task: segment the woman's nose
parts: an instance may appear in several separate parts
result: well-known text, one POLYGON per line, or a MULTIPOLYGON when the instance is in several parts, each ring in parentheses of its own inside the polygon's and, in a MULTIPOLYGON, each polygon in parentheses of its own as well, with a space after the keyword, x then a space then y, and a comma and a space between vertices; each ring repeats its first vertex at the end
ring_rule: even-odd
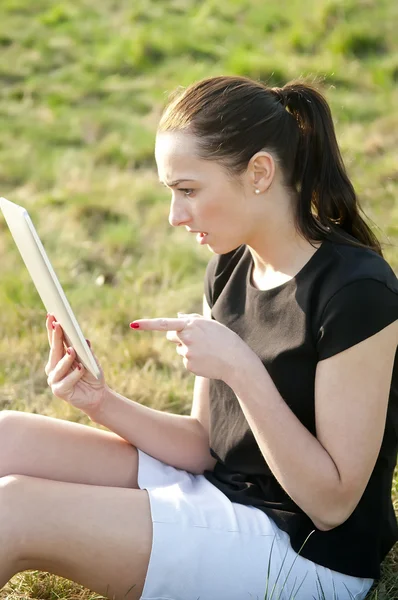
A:
POLYGON ((183 200, 174 199, 171 203, 169 215, 169 224, 175 227, 188 224, 191 220, 191 217, 183 200))

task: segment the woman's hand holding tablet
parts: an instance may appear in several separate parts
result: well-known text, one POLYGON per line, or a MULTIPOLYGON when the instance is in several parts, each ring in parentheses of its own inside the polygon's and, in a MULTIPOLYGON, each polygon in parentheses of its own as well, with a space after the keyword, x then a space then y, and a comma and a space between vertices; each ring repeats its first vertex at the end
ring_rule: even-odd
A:
POLYGON ((106 387, 103 371, 94 354, 94 357, 100 371, 100 379, 95 377, 80 363, 76 359, 76 352, 70 347, 65 352, 64 334, 61 326, 52 315, 48 315, 46 321, 47 332, 50 349, 49 359, 45 369, 48 384, 55 396, 88 413, 99 408, 102 402, 106 387))

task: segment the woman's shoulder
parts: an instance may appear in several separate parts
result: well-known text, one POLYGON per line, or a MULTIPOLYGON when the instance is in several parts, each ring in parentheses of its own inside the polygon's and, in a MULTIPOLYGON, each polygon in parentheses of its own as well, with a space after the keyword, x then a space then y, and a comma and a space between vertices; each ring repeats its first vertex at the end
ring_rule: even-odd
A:
POLYGON ((398 294, 398 279, 390 264, 379 254, 370 248, 356 245, 354 240, 353 244, 349 240, 343 241, 330 238, 324 241, 326 245, 326 256, 324 265, 324 281, 329 291, 330 295, 349 285, 359 282, 377 282, 381 285, 385 286, 393 293, 398 294))
POLYGON ((359 246, 352 243, 329 238, 323 242, 323 250, 311 285, 306 287, 311 293, 304 306, 309 307, 313 332, 319 361, 328 358, 376 334, 398 318, 398 280, 392 268, 381 255, 369 248, 359 246))

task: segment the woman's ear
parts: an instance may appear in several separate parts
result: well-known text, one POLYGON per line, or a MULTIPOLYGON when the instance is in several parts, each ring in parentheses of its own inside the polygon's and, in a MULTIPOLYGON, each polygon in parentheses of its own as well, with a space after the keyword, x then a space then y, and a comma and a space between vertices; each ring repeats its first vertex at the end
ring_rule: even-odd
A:
POLYGON ((271 154, 267 152, 261 151, 252 156, 249 162, 248 169, 251 184, 253 187, 253 193, 263 193, 267 191, 271 185, 275 175, 275 162, 271 154))

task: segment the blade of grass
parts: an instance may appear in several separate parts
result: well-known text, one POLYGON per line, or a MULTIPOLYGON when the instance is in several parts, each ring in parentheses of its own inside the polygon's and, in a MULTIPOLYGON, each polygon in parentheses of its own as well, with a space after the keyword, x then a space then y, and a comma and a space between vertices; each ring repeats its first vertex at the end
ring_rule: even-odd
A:
POLYGON ((350 597, 350 600, 355 600, 355 597, 350 591, 347 587, 345 583, 343 583, 343 584, 347 591, 350 597))
POLYGON ((273 595, 279 578, 283 568, 289 549, 287 547, 285 555, 281 564, 278 574, 274 583, 274 585, 269 600, 272 600, 273 595))
POLYGON ((267 571, 267 578, 266 583, 265 600, 267 600, 268 589, 270 573, 271 559, 273 548, 275 542, 276 536, 276 534, 275 533, 271 546, 270 555, 269 555, 267 571))
MULTIPOLYGON (((295 557, 290 568, 288 572, 285 580, 280 593, 281 595, 285 586, 290 573, 300 553, 310 537, 315 531, 316 530, 312 530, 303 543, 295 557)), ((283 562, 281 567, 282 569, 283 564, 283 562)))
POLYGON ((291 600, 294 600, 296 596, 301 588, 308 574, 308 570, 304 577, 296 592, 295 591, 295 596, 291 598, 293 599, 291 600))

